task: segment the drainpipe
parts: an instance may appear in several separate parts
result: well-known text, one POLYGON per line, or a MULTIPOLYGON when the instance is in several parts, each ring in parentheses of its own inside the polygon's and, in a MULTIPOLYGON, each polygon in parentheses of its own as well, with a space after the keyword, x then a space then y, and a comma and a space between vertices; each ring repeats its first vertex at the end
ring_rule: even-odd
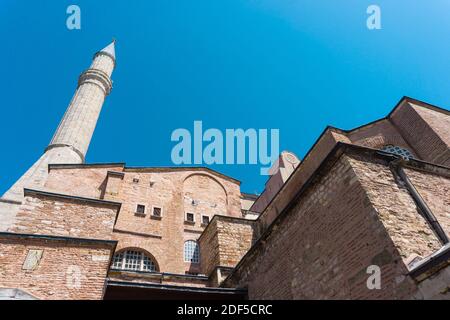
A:
POLYGON ((420 211, 424 217, 431 226, 443 245, 449 243, 449 239, 431 210, 426 203, 414 186, 408 177, 403 169, 402 164, 406 161, 401 158, 392 161, 389 165, 391 170, 395 176, 399 177, 404 183, 406 188, 409 192, 414 200, 420 211))

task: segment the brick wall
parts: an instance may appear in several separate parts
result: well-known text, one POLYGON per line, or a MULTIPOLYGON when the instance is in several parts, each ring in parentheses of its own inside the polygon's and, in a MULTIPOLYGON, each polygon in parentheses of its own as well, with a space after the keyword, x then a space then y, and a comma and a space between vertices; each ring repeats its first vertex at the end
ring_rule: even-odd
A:
POLYGON ((89 201, 76 200, 74 199, 50 196, 43 194, 33 193, 27 195, 17 215, 15 225, 9 229, 10 232, 78 237, 84 238, 111 239, 111 235, 118 210, 118 206, 102 203, 93 203, 89 201))
MULTIPOLYGON (((309 178, 328 154, 339 141, 348 142, 350 141, 342 134, 336 133, 329 129, 327 129, 306 158, 301 163, 297 169, 299 172, 288 181, 280 192, 277 201, 273 201, 269 204, 265 204, 267 207, 260 216, 260 226, 262 231, 266 229, 274 220, 295 195, 297 189, 289 186, 290 185, 294 185, 300 188, 309 178)), ((263 210, 265 206, 256 202, 255 203, 251 210, 253 210, 256 206, 259 210, 263 210)))
POLYGON ((217 225, 218 221, 216 216, 210 223, 201 236, 199 240, 199 244, 201 252, 200 258, 201 262, 201 270, 203 274, 209 276, 216 266, 220 266, 219 238, 218 235, 219 230, 217 225))
POLYGON ((81 244, 76 242, 43 240, 37 239, 33 240, 18 238, 6 238, 0 236, 0 287, 7 288, 19 288, 40 299, 102 299, 106 276, 109 265, 112 247, 96 244, 81 244), (34 270, 24 270, 23 266, 30 249, 35 250, 42 250, 42 258, 34 270))
POLYGON ((183 249, 185 241, 197 239, 206 227, 202 223, 202 215, 212 218, 216 214, 241 217, 241 198, 239 182, 222 175, 213 173, 209 170, 193 169, 137 168, 126 168, 122 165, 112 164, 111 165, 63 166, 52 167, 45 187, 52 190, 60 190, 75 195, 98 198, 118 202, 122 204, 114 229, 113 238, 119 242, 116 250, 123 250, 129 248, 143 250, 154 258, 161 271, 182 274, 186 272, 200 273, 200 264, 184 263, 183 249), (185 223, 185 212, 191 212, 195 214, 195 223, 185 223), (162 207, 162 218, 152 217, 153 206, 162 207), (144 215, 135 214, 137 204, 144 205, 146 210, 144 215))
POLYGON ((201 255, 201 269, 203 274, 210 276, 212 271, 217 267, 234 267, 247 252, 253 243, 255 234, 254 230, 256 222, 249 220, 232 218, 220 216, 216 216, 202 235, 199 240, 201 255))
MULTIPOLYGON (((396 181, 393 174, 387 165, 381 161, 364 161, 360 158, 355 156, 355 158, 349 160, 351 164, 358 176, 362 186, 366 191, 367 196, 377 212, 378 218, 383 224, 392 241, 398 250, 404 261, 406 261, 414 256, 418 256, 423 258, 433 253, 441 247, 441 243, 427 222, 422 216, 409 192, 402 184, 396 181)), ((434 184, 434 188, 439 187, 434 184)))
POLYGON ((105 184, 108 171, 116 171, 120 172, 124 169, 120 166, 100 167, 95 167, 83 168, 66 166, 68 167, 50 167, 50 170, 48 178, 45 184, 45 189, 47 190, 79 196, 82 196, 92 198, 100 198, 105 188, 105 184))
POLYGON ((405 171, 412 183, 433 213, 446 234, 450 239, 450 177, 448 176, 434 174, 411 169, 405 169, 405 171))
POLYGON ((402 135, 415 150, 421 159, 429 162, 448 166, 450 163, 450 139, 448 131, 450 120, 450 116, 442 112, 428 109, 412 103, 405 102, 392 114, 391 119, 402 135))
POLYGON ((352 131, 348 133, 348 137, 351 141, 352 145, 353 144, 364 146, 372 148, 379 149, 386 145, 393 145, 408 149, 415 156, 417 156, 413 147, 406 142, 396 127, 392 124, 390 120, 384 119, 385 120, 378 121, 370 125, 365 126, 359 129, 352 131))
POLYGON ((133 248, 140 248, 152 254, 155 258, 162 272, 169 272, 182 274, 186 272, 195 273, 200 273, 200 264, 184 262, 184 243, 189 240, 197 240, 205 227, 202 223, 202 214, 211 218, 216 214, 237 216, 241 216, 240 195, 239 184, 232 181, 202 172, 189 171, 153 172, 145 171, 126 171, 120 190, 116 196, 105 195, 105 198, 122 202, 122 208, 115 229, 121 232, 115 232, 114 236, 119 242, 118 249, 133 248), (162 219, 156 219, 151 216, 151 209, 154 204, 163 208, 162 219), (135 215, 136 204, 144 204, 149 212, 144 216, 135 215), (195 223, 189 223, 185 221, 186 212, 195 213, 195 223), (132 182, 137 178, 139 182, 132 182))
MULTIPOLYGON (((264 241, 257 244, 226 282, 226 286, 248 287, 249 299, 346 299, 350 298, 361 299, 402 298, 410 297, 417 289, 413 281, 404 275, 408 272, 396 247, 390 238, 379 212, 361 181, 364 180, 377 179, 376 175, 370 176, 370 167, 368 176, 361 176, 355 165, 365 166, 363 162, 343 155, 333 166, 319 175, 313 184, 307 189, 298 203, 277 221, 276 231, 268 234, 264 241), (365 284, 369 276, 366 272, 368 265, 378 265, 381 269, 382 290, 369 290, 365 284)), ((393 182, 380 177, 388 187, 393 182)), ((405 207, 396 207, 402 211, 405 207)))

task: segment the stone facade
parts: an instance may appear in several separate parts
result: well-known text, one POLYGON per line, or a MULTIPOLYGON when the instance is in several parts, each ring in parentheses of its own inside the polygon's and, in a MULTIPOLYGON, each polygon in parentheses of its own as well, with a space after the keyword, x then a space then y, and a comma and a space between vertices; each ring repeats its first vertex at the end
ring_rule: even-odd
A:
POLYGON ((222 282, 224 273, 233 268, 248 251, 255 242, 254 236, 256 235, 255 229, 256 225, 255 221, 247 219, 216 215, 202 234, 199 239, 199 243, 201 250, 201 257, 200 261, 202 273, 210 276, 212 285, 217 285, 222 282))
POLYGON ((403 98, 387 117, 352 130, 328 127, 301 162, 293 153, 283 152, 272 169, 264 191, 259 196, 240 193, 240 181, 207 168, 195 167, 134 168, 122 163, 85 164, 84 159, 104 100, 112 88, 111 76, 115 65, 114 43, 96 54, 90 68, 80 76, 77 90, 50 144, 43 155, 0 199, 0 297, 32 299, 172 298, 187 299, 230 298, 273 299, 449 299, 450 229, 450 137, 449 132, 450 116, 448 111, 410 98, 403 98), (379 267, 382 286, 378 289, 368 288, 368 267, 379 267))
POLYGON ((103 298, 105 287, 105 280, 109 267, 111 254, 114 249, 114 243, 81 241, 77 239, 61 239, 50 237, 27 237, 4 235, 0 234, 0 258, 1 262, 0 269, 0 288, 18 288, 38 299, 87 299, 92 300, 103 298), (23 266, 31 250, 38 250, 42 251, 42 256, 33 269, 27 269, 23 266))
MULTIPOLYGON (((351 154, 350 149, 330 161, 304 189, 302 193, 263 235, 225 282, 226 286, 247 287, 250 299, 402 299, 423 298, 418 285, 410 273, 412 266, 407 264, 414 259, 424 259, 441 249, 442 245, 432 228, 418 211, 413 199, 403 185, 397 181, 385 160, 376 159, 374 155, 351 154), (371 264, 381 267, 381 290, 370 290, 366 284, 369 276, 366 271, 371 264)), ((431 194, 439 198, 439 185, 428 183, 423 187, 431 194)), ((442 225, 448 222, 448 216, 437 216, 442 225)), ((416 176, 425 174, 410 167, 416 176)))

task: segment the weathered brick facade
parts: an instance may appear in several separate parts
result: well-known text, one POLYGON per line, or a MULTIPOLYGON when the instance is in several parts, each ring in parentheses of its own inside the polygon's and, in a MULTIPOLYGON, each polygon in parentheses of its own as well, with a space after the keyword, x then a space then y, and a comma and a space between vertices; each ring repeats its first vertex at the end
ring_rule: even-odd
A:
MULTIPOLYGON (((362 155, 348 155, 344 153, 336 159, 329 159, 326 167, 319 172, 293 204, 283 213, 269 230, 240 263, 225 283, 226 286, 248 287, 248 294, 251 299, 391 299, 422 298, 419 288, 410 274, 406 263, 413 254, 423 259, 443 247, 425 220, 418 211, 411 196, 395 179, 386 162, 362 155), (366 270, 369 265, 378 265, 381 269, 381 290, 369 290, 366 284, 368 277, 366 270)), ((439 185, 427 184, 426 188, 430 193, 439 189, 439 185)), ((444 223, 449 218, 444 216, 439 220, 444 223)), ((420 171, 415 171, 415 175, 421 175, 420 171)))
POLYGON ((387 117, 352 130, 328 127, 302 161, 290 152, 282 152, 260 197, 240 193, 240 181, 206 168, 165 167, 133 168, 120 163, 84 164, 84 158, 104 100, 112 87, 111 77, 115 64, 114 43, 96 54, 90 68, 81 75, 77 91, 46 152, 0 199, 0 298, 11 292, 16 296, 52 299, 153 298, 219 298, 247 296, 253 299, 448 299, 450 282, 450 208, 450 116, 448 111, 410 98, 403 98, 387 117), (368 266, 380 267, 381 288, 368 288, 368 266))
POLYGON ((217 285, 222 281, 223 274, 233 268, 248 251, 254 243, 256 233, 255 229, 256 225, 255 221, 239 218, 216 215, 208 226, 204 231, 199 239, 199 243, 201 251, 201 272, 211 277, 211 284, 217 285))
POLYGON ((111 254, 114 249, 114 242, 96 242, 85 240, 48 237, 15 236, 0 234, 0 288, 18 288, 30 294, 38 299, 102 299, 105 288, 105 278, 108 272, 111 254), (42 250, 42 257, 33 270, 24 270, 24 263, 30 250, 42 250))

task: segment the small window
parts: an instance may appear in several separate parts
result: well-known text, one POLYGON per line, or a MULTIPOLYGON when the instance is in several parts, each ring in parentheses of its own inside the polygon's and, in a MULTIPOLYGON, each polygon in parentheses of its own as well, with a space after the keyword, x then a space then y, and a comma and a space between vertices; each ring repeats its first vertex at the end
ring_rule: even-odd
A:
POLYGON ((195 217, 194 213, 186 213, 186 221, 189 222, 193 222, 191 223, 195 222, 195 217))
POLYGON ((145 215, 145 205, 142 205, 138 204, 136 208, 136 214, 143 215, 145 215))
POLYGON ((190 240, 185 242, 184 247, 184 261, 186 262, 195 263, 199 263, 200 261, 199 247, 197 242, 193 240, 190 240))
POLYGON ((209 224, 210 220, 210 217, 208 216, 203 215, 202 218, 202 224, 205 225, 209 224))
POLYGON ((413 154, 408 150, 404 148, 399 147, 399 146, 390 145, 386 145, 381 149, 386 152, 387 152, 401 156, 405 159, 407 160, 413 158, 413 154))
POLYGON ((139 183, 139 178, 133 178, 133 183, 139 183))
POLYGON ((155 207, 154 205, 152 215, 155 217, 161 217, 162 215, 162 208, 160 207, 155 207))

